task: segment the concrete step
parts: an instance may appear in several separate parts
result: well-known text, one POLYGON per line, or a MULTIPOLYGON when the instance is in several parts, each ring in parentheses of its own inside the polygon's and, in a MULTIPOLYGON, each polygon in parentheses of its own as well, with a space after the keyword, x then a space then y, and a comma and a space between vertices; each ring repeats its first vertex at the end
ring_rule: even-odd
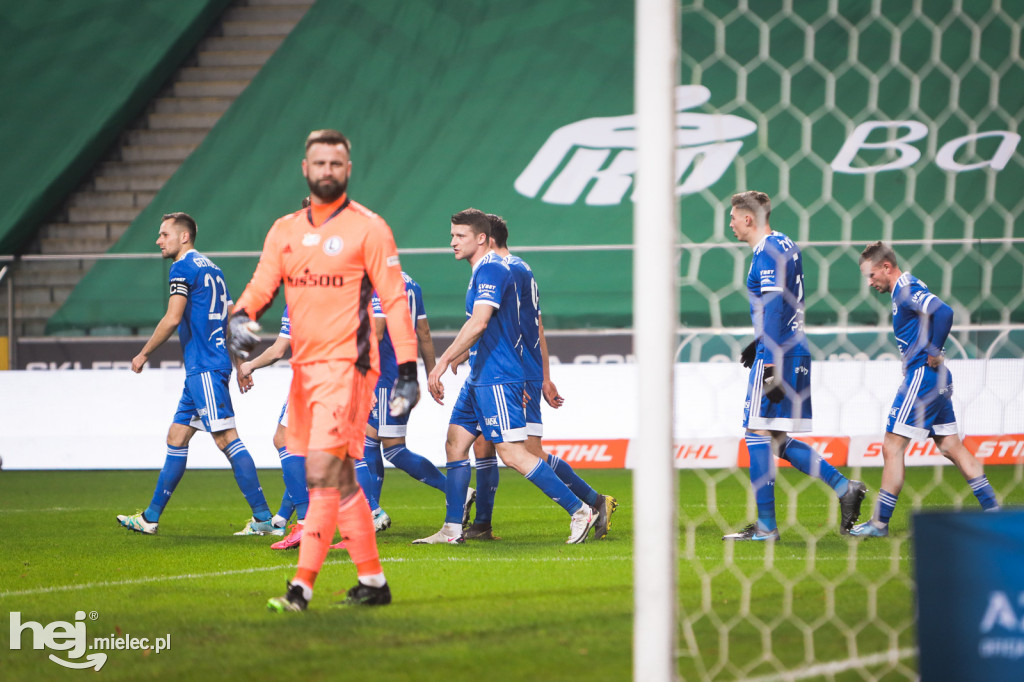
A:
POLYGON ((59 286, 35 286, 26 286, 21 288, 15 287, 15 306, 17 309, 19 302, 23 305, 38 305, 45 306, 51 304, 61 304, 67 299, 74 286, 63 285, 59 286))
POLYGON ((201 53, 205 51, 216 52, 241 51, 267 51, 272 52, 277 49, 286 36, 283 35, 271 35, 267 36, 214 36, 206 38, 200 43, 198 48, 201 53))
POLYGON ((90 239, 84 238, 62 239, 41 238, 40 243, 45 253, 52 254, 97 254, 106 253, 114 243, 109 239, 90 239))
POLYGON ((172 87, 172 94, 177 97, 237 97, 249 84, 248 80, 242 81, 207 81, 177 82, 172 87))
MULTIPOLYGON (((22 303, 15 299, 15 316, 24 323, 31 321, 36 323, 33 328, 39 327, 38 322, 42 320, 42 327, 45 328, 45 323, 59 308, 61 304, 53 301, 44 302, 22 303)), ((27 332, 20 335, 24 336, 39 335, 41 331, 33 333, 27 332)))
POLYGON ((310 0, 248 0, 247 5, 252 7, 265 6, 281 6, 285 5, 292 6, 302 6, 307 9, 312 6, 313 2, 310 0))
POLYGON ((149 145, 145 146, 130 146, 122 148, 122 154, 126 161, 175 161, 179 163, 185 160, 195 149, 196 145, 172 145, 160 146, 149 145))
POLYGON ((181 164, 170 162, 141 162, 119 161, 111 161, 101 165, 96 172, 97 177, 153 176, 171 176, 181 164))
POLYGON ((252 5, 246 6, 236 6, 227 10, 222 17, 222 22, 290 22, 294 25, 308 12, 308 7, 284 5, 277 3, 257 6, 252 5))
POLYGON ((153 112, 160 114, 187 114, 210 113, 224 113, 234 101, 235 97, 167 97, 155 99, 153 112))
POLYGON ((207 135, 208 129, 136 129, 128 132, 125 139, 127 144, 135 146, 148 145, 162 146, 173 145, 193 145, 198 146, 207 135))
POLYGON ((70 205, 76 207, 127 207, 131 206, 143 208, 149 204, 155 196, 155 192, 109 191, 90 191, 86 192, 77 192, 70 197, 70 205))
MULTIPOLYGON (((74 287, 81 280, 85 270, 77 267, 73 268, 63 261, 54 261, 52 262, 66 265, 60 269, 41 269, 24 267, 17 272, 12 280, 15 289, 19 287, 74 287)), ((79 261, 68 261, 76 264, 79 261)), ((52 268, 52 264, 46 263, 52 268)))
POLYGON ((247 21, 225 21, 222 25, 223 35, 227 37, 236 36, 280 36, 285 37, 293 29, 296 22, 287 20, 267 21, 247 21))
POLYGON ((161 189, 170 176, 141 176, 126 175, 122 176, 98 176, 94 178, 93 185, 96 190, 103 191, 133 191, 142 190, 155 192, 161 189))
POLYGON ((68 222, 94 223, 101 222, 132 222, 142 210, 137 207, 68 207, 68 222))
POLYGON ((270 50, 232 50, 230 51, 201 51, 198 55, 198 66, 202 68, 225 67, 261 67, 274 52, 270 50))
POLYGON ((262 64, 257 65, 227 66, 211 66, 185 67, 178 70, 177 78, 179 83, 192 82, 233 81, 252 80, 262 64))
POLYGON ((148 115, 149 131, 164 130, 172 130, 177 131, 189 129, 197 129, 207 131, 214 126, 222 114, 218 112, 206 112, 202 113, 155 113, 148 115))
POLYGON ((120 237, 131 223, 125 222, 116 223, 49 223, 42 226, 40 236, 44 238, 55 239, 72 239, 76 238, 99 239, 116 239, 120 237))

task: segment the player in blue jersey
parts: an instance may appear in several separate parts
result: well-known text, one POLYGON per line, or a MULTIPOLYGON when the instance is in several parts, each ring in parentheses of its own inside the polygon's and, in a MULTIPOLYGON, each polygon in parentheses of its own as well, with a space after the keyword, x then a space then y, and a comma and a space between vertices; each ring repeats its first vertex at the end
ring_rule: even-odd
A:
MULTIPOLYGON (((487 214, 491 229, 490 245, 493 250, 502 257, 512 273, 518 297, 521 339, 520 350, 522 355, 527 402, 525 406, 526 416, 527 450, 547 462, 569 489, 598 513, 594 528, 594 539, 604 539, 610 527, 610 517, 617 507, 615 497, 599 494, 573 470, 570 464, 544 451, 541 439, 543 432, 541 409, 541 396, 556 410, 565 402, 551 379, 537 283, 529 265, 519 257, 510 254, 507 243, 508 229, 506 222, 499 215, 487 214)), ((492 528, 492 516, 495 496, 499 478, 494 446, 481 435, 474 444, 477 484, 475 521, 465 532, 465 539, 495 539, 492 528)))
POLYGON ((943 456, 950 459, 967 481, 984 510, 997 510, 999 506, 993 489, 983 472, 983 465, 963 444, 959 436, 952 400, 953 390, 952 375, 945 365, 943 348, 952 324, 952 309, 928 290, 927 286, 910 273, 900 271, 894 250, 880 241, 865 247, 860 258, 860 269, 868 284, 880 293, 891 293, 894 335, 901 354, 904 377, 889 413, 883 444, 883 469, 881 486, 872 519, 854 527, 850 534, 859 537, 884 537, 889 535, 888 526, 905 479, 904 453, 911 439, 932 438, 943 456))
POLYGON ((745 439, 750 458, 750 476, 757 504, 757 521, 742 530, 725 536, 722 540, 779 540, 775 508, 775 470, 773 454, 786 460, 803 473, 821 479, 831 487, 839 498, 841 509, 840 532, 846 535, 857 520, 866 489, 862 482, 847 479, 808 445, 787 435, 792 432, 812 431, 810 355, 804 330, 804 287, 801 251, 790 238, 770 227, 771 200, 764 192, 748 191, 733 195, 730 226, 737 239, 746 243, 754 250, 747 285, 755 341, 743 352, 743 364, 750 368, 744 413, 745 439))
MULTIPOLYGON (((300 543, 308 504, 308 494, 304 457, 289 452, 286 447, 287 421, 287 409, 288 403, 286 399, 281 411, 273 439, 273 444, 279 455, 281 464, 285 490, 279 510, 272 520, 273 526, 284 529, 294 512, 298 521, 290 527, 283 539, 270 545, 272 549, 280 550, 297 548, 300 543)), ((252 374, 255 370, 274 364, 285 356, 290 348, 290 322, 287 305, 282 315, 280 332, 275 342, 257 357, 239 364, 237 374, 240 391, 246 394, 253 386, 252 374)))
POLYGON ((511 271, 503 259, 490 248, 490 224, 485 213, 476 209, 467 209, 451 216, 451 244, 456 259, 467 261, 473 267, 466 298, 467 320, 448 349, 442 354, 428 378, 429 391, 437 403, 443 404, 444 392, 441 377, 457 358, 470 351, 471 369, 453 409, 446 440, 447 471, 445 524, 436 534, 414 541, 419 544, 463 543, 463 525, 470 474, 469 451, 479 431, 494 445, 503 462, 521 473, 571 515, 569 544, 582 543, 597 519, 596 512, 569 489, 544 460, 529 452, 526 447, 526 414, 522 404, 524 392, 524 375, 521 355, 518 348, 521 333, 518 312, 518 300, 511 271))
MULTIPOLYGON (((366 429, 363 460, 356 463, 356 475, 373 512, 375 529, 380 533, 390 527, 391 519, 379 504, 384 474, 383 458, 420 481, 443 492, 445 491, 445 477, 430 460, 409 450, 406 445, 408 415, 393 418, 386 407, 390 402, 392 388, 397 377, 398 367, 380 300, 375 293, 372 299, 376 333, 379 344, 381 374, 375 389, 376 402, 371 410, 366 429)), ((420 286, 402 271, 411 316, 414 322, 419 351, 427 373, 433 370, 436 362, 435 353, 420 286)))
POLYGON ((170 294, 166 312, 142 350, 132 361, 132 369, 136 374, 142 371, 150 355, 177 330, 183 351, 186 376, 182 397, 167 436, 167 453, 150 506, 134 515, 117 515, 119 523, 129 529, 146 534, 156 534, 160 516, 185 471, 189 441, 197 430, 210 431, 216 444, 227 456, 237 483, 251 508, 252 517, 236 535, 282 535, 284 530, 274 528, 253 460, 236 432, 233 409, 228 387, 232 366, 225 345, 224 326, 231 301, 222 270, 194 249, 197 230, 195 220, 187 214, 178 212, 163 215, 156 243, 164 257, 173 261, 169 272, 170 294))

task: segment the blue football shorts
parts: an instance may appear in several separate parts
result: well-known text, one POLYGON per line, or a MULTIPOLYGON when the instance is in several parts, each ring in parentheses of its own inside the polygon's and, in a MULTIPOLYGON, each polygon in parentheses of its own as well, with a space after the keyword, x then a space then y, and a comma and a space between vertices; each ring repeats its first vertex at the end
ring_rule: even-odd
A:
POLYGON ((924 439, 930 436, 954 435, 958 433, 957 424, 952 402, 953 386, 952 375, 943 364, 937 370, 925 365, 908 372, 904 377, 887 417, 886 431, 914 439, 924 439))
POLYGON ((541 412, 541 403, 543 399, 542 390, 543 381, 526 381, 524 385, 526 393, 529 399, 525 406, 526 420, 526 432, 527 436, 532 436, 543 437, 543 428, 541 412))
POLYGON ((390 414, 389 405, 391 394, 391 387, 386 387, 378 384, 375 390, 376 396, 376 401, 370 412, 367 424, 377 430, 378 438, 404 438, 407 434, 408 414, 403 417, 395 417, 390 414))
POLYGON ((458 425, 473 434, 482 432, 486 440, 493 443, 512 442, 523 442, 526 438, 526 415, 523 405, 523 384, 519 382, 481 386, 471 385, 467 382, 463 386, 453 409, 450 424, 458 425))
POLYGON ((229 383, 231 376, 231 370, 212 370, 186 376, 183 392, 172 423, 186 425, 198 430, 214 433, 236 427, 229 389, 229 383))
MULTIPOLYGON (((791 433, 798 432, 808 432, 812 430, 811 385, 811 360, 809 356, 785 356, 781 375, 786 393, 780 402, 772 403, 763 393, 763 359, 757 359, 749 373, 745 405, 743 427, 752 430, 765 430, 791 433)), ((780 369, 776 365, 775 372, 780 369)))

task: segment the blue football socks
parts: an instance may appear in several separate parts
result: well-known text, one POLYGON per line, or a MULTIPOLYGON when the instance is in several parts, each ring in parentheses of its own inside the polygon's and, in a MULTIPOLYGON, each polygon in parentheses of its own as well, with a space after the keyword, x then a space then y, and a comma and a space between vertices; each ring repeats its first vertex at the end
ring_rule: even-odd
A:
POLYGON ((445 477, 435 465, 426 458, 407 449, 406 445, 400 444, 384 449, 383 457, 397 468, 404 471, 417 480, 441 491, 445 490, 445 477))
POLYGON ((365 435, 364 442, 363 462, 364 461, 372 478, 374 499, 380 500, 384 474, 384 469, 383 460, 381 454, 381 445, 379 440, 365 435))
POLYGON ((780 456, 790 462, 793 466, 806 475, 819 478, 831 487, 836 493, 840 497, 848 491, 848 480, 816 451, 808 445, 793 438, 788 438, 780 456))
POLYGON ((877 500, 876 516, 879 523, 887 526, 893 513, 898 500, 898 496, 880 488, 877 500))
POLYGON ((446 490, 446 512, 445 523, 462 524, 467 494, 471 473, 469 458, 462 460, 447 463, 446 490))
POLYGON ((477 458, 475 465, 476 469, 476 484, 477 488, 476 507, 474 523, 481 524, 491 524, 497 488, 499 481, 499 473, 497 457, 477 458))
POLYGON ((357 481, 365 496, 369 504, 371 511, 376 511, 380 506, 375 493, 376 483, 375 477, 370 471, 365 458, 355 461, 355 472, 357 481))
POLYGON ((988 480, 985 474, 967 481, 983 509, 987 511, 1000 509, 994 490, 988 480))
POLYGON ((751 482, 755 495, 758 516, 757 523, 759 530, 768 531, 777 529, 775 506, 775 473, 772 458, 771 437, 753 434, 748 432, 745 437, 750 459, 750 468, 749 473, 751 482))
POLYGON ((583 506, 583 501, 569 489, 567 485, 561 480, 548 463, 539 458, 537 464, 525 477, 535 485, 550 498, 564 508, 569 514, 573 514, 583 506))
POLYGON ((260 522, 271 520, 271 513, 260 485, 256 468, 250 454, 240 439, 234 439, 223 451, 228 458, 237 484, 251 507, 253 518, 260 522))
POLYGON ((573 468, 568 463, 561 459, 550 454, 546 454, 547 462, 556 474, 569 488, 573 493, 591 507, 595 507, 598 503, 599 495, 589 484, 576 474, 573 468))
MULTIPOLYGON (((294 510, 299 521, 305 518, 308 507, 308 491, 306 481, 305 458, 290 453, 283 447, 278 450, 286 492, 285 496, 294 510)), ((290 517, 291 509, 287 515, 283 513, 285 504, 282 499, 282 511, 278 513, 286 519, 290 517)))
POLYGON ((187 446, 180 448, 168 446, 165 461, 160 473, 151 503, 143 513, 143 518, 149 522, 158 522, 161 514, 179 482, 183 476, 186 468, 188 448, 187 446))

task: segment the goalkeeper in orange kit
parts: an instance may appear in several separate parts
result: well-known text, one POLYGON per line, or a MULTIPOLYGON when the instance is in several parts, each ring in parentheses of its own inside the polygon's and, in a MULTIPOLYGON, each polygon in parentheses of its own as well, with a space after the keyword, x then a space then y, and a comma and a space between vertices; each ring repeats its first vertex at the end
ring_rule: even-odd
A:
POLYGON ((245 359, 258 341, 253 322, 268 308, 282 283, 290 312, 293 377, 289 396, 287 445, 289 452, 305 456, 309 502, 296 573, 283 596, 269 599, 268 608, 277 612, 305 610, 335 531, 340 531, 358 573, 358 583, 347 593, 346 604, 384 605, 391 602, 390 590, 381 567, 370 509, 357 483, 354 462, 362 457, 364 431, 380 367, 369 300, 376 289, 395 350, 399 371, 389 408, 394 416, 407 414, 419 397, 416 373, 417 340, 408 311, 398 255, 391 229, 381 217, 348 198, 347 187, 351 171, 350 142, 336 130, 318 130, 308 135, 302 169, 311 191, 311 206, 278 219, 267 234, 262 254, 252 278, 234 308, 229 323, 228 349, 235 355, 245 359))

